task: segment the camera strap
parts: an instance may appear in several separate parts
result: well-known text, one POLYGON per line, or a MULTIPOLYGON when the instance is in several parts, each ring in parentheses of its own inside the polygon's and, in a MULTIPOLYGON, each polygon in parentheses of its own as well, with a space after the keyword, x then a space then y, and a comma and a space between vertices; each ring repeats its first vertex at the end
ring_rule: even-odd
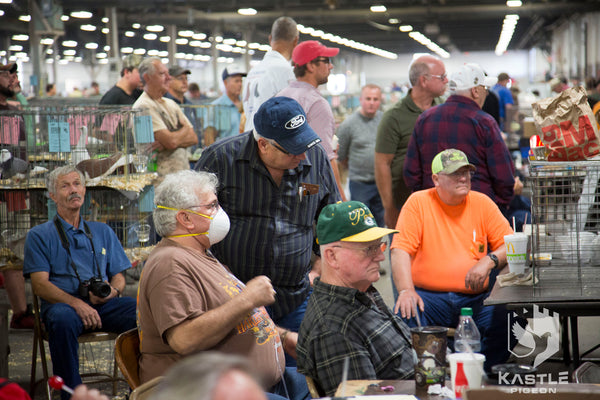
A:
MULTIPOLYGON (((53 221, 60 238, 63 247, 67 252, 69 257, 70 263, 75 273, 77 278, 80 283, 82 282, 76 266, 71 255, 70 248, 70 244, 63 228, 62 224, 59 220, 56 214, 53 221)), ((102 279, 101 271, 96 259, 96 255, 94 246, 92 238, 92 234, 86 222, 83 220, 84 230, 86 236, 90 242, 92 248, 93 258, 93 263, 96 264, 99 279, 102 279)))

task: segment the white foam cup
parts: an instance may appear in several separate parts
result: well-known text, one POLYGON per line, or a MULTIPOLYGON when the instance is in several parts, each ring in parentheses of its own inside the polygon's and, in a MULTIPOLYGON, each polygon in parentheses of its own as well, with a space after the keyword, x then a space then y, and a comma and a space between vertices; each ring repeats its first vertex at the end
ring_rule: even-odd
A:
POLYGON ((513 272, 519 274, 523 274, 525 269, 527 257, 527 248, 528 238, 526 234, 519 232, 517 232, 512 234, 504 236, 507 260, 510 272, 513 272))
POLYGON ((469 389, 478 388, 482 386, 483 365, 486 358, 483 354, 477 353, 452 353, 447 356, 449 363, 450 363, 452 387, 455 388, 455 383, 457 368, 457 362, 462 362, 469 389))

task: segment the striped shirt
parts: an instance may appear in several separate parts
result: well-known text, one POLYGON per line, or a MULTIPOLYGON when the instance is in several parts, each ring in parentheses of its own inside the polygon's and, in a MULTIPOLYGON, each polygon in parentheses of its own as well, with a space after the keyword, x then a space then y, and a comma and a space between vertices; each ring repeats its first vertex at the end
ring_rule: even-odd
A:
POLYGON ((298 371, 313 378, 325 392, 327 396, 333 396, 337 387, 342 380, 344 359, 349 358, 348 380, 360 380, 381 379, 400 380, 412 377, 414 372, 414 353, 411 342, 409 329, 405 323, 387 307, 378 291, 372 285, 365 293, 355 289, 327 284, 316 278, 299 333, 297 348, 298 371))
POLYGON ((194 169, 217 173, 220 183, 218 197, 220 204, 228 214, 231 222, 230 232, 223 241, 212 246, 211 250, 218 259, 230 268, 237 277, 245 282, 259 275, 268 275, 277 293, 276 302, 272 306, 272 318, 276 320, 295 310, 308 296, 310 285, 307 275, 311 268, 311 257, 314 237, 313 226, 322 208, 340 200, 335 181, 327 156, 321 146, 314 146, 306 152, 306 159, 301 161, 297 168, 285 171, 280 186, 276 184, 259 156, 251 131, 216 143, 204 150, 194 169), (320 186, 317 194, 300 196, 298 192, 303 182, 320 186))

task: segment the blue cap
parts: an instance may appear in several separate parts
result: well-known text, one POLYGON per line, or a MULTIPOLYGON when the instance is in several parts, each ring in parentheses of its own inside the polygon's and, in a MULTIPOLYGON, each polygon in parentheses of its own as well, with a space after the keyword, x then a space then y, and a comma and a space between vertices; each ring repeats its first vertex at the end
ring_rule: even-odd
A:
POLYGON ((304 110, 296 100, 286 97, 273 97, 262 104, 254 116, 254 126, 256 131, 263 137, 274 140, 287 151, 295 155, 299 155, 305 152, 310 148, 319 143, 321 139, 308 124, 304 110))

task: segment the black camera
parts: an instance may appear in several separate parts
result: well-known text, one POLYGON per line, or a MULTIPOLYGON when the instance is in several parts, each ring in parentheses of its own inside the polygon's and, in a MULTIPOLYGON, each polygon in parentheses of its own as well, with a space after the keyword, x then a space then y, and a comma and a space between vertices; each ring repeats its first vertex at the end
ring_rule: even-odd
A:
POLYGON ((94 277, 80 283, 79 288, 79 293, 80 297, 84 298, 88 298, 90 292, 96 296, 101 298, 105 298, 109 296, 112 290, 111 286, 100 278, 94 277))

